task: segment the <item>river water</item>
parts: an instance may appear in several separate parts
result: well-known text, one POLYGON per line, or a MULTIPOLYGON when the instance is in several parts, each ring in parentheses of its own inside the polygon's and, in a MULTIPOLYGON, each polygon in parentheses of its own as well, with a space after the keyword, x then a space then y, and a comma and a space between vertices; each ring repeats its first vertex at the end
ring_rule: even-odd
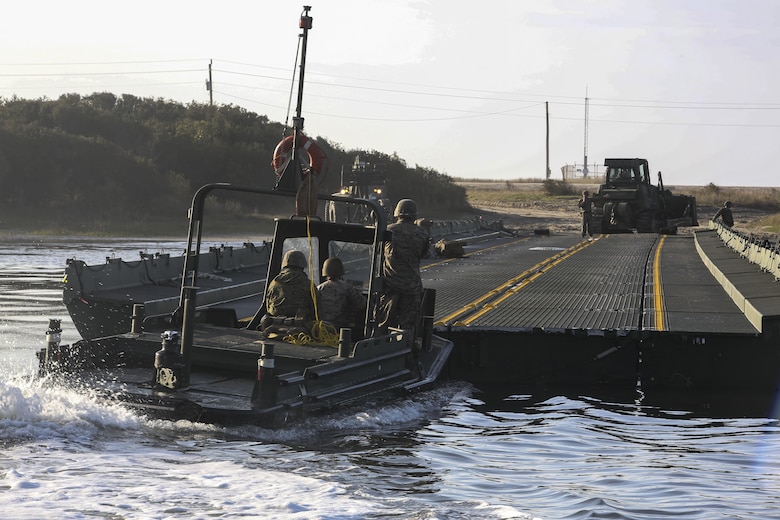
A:
POLYGON ((186 244, 174 241, 0 238, 0 518, 183 518, 402 519, 759 519, 780 518, 780 424, 776 417, 745 417, 738 408, 727 414, 709 417, 683 409, 643 406, 641 398, 616 400, 574 394, 537 396, 518 388, 476 388, 465 382, 451 381, 401 402, 342 411, 288 429, 224 428, 200 424, 148 420, 118 406, 99 406, 88 392, 42 386, 31 377, 36 370, 35 351, 42 346, 49 318, 62 318, 64 344, 79 339, 60 300, 64 259, 75 257, 94 263, 114 255, 135 261, 139 251, 179 253, 186 244))

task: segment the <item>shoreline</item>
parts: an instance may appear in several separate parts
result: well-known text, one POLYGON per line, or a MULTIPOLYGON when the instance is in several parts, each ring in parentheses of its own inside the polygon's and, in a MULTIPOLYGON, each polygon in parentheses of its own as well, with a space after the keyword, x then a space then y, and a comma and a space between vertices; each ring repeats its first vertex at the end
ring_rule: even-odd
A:
MULTIPOLYGON (((73 223, 71 228, 45 221, 23 222, 5 219, 0 220, 0 240, 32 240, 60 237, 71 239, 112 240, 146 240, 187 241, 188 223, 177 218, 159 220, 142 224, 125 222, 73 223)), ((568 197, 549 197, 516 201, 469 199, 473 210, 467 214, 460 213, 437 218, 426 216, 423 207, 420 216, 434 220, 463 220, 481 216, 488 222, 500 220, 507 228, 532 232, 543 227, 552 232, 579 232, 581 228, 581 218, 576 196, 568 197)), ((273 235, 273 226, 255 217, 243 222, 221 223, 213 226, 213 231, 206 229, 202 235, 210 241, 258 241, 268 239, 273 235)), ((776 215, 775 211, 739 206, 734 209, 735 230, 775 239, 779 233, 762 228, 754 223, 768 216, 776 215)), ((704 227, 720 207, 708 204, 699 204, 697 208, 699 227, 680 228, 680 232, 684 233, 704 227)), ((532 183, 523 183, 524 189, 531 190, 532 183)))

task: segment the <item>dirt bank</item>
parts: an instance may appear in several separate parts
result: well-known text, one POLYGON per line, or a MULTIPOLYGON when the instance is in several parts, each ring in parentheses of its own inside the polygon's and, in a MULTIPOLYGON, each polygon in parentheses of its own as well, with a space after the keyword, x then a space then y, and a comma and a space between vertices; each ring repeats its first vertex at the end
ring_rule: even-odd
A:
MULTIPOLYGON (((552 232, 559 233, 578 232, 581 228, 581 217, 577 204, 577 197, 520 202, 490 202, 474 200, 470 197, 470 203, 489 221, 501 219, 505 226, 524 232, 532 232, 538 229, 548 229, 552 232)), ((734 207, 735 228, 745 232, 766 235, 772 235, 772 239, 776 238, 776 234, 768 233, 755 224, 758 220, 774 213, 754 208, 734 207)), ((718 210, 717 206, 698 204, 698 214, 699 228, 679 228, 679 234, 690 233, 697 229, 706 228, 707 222, 718 210)), ((504 189, 504 184, 495 182, 486 183, 468 182, 467 190, 504 189)), ((512 183, 512 190, 542 191, 542 185, 538 183, 512 183)), ((577 190, 588 190, 592 192, 598 190, 598 185, 576 184, 577 190)), ((689 191, 682 187, 670 187, 674 193, 685 193, 689 191)), ((761 191, 766 188, 754 188, 761 191)))

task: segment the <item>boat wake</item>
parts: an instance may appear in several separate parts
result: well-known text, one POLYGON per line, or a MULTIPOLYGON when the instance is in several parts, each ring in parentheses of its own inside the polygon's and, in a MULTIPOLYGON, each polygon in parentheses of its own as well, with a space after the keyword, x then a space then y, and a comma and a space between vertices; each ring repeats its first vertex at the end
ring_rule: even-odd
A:
POLYGON ((91 438, 95 433, 110 430, 137 430, 142 423, 141 419, 129 410, 117 404, 106 404, 87 392, 46 384, 46 380, 38 380, 25 375, 7 377, 0 381, 0 443, 5 445, 36 440, 66 438, 71 441, 91 438))
POLYGON ((453 381, 438 386, 430 390, 414 394, 405 399, 367 403, 358 407, 348 407, 308 418, 293 427, 286 427, 273 430, 249 427, 234 432, 254 438, 260 438, 266 441, 286 444, 326 446, 330 444, 336 444, 338 450, 349 449, 347 445, 353 443, 362 444, 359 440, 367 437, 376 431, 388 436, 393 432, 407 432, 416 430, 445 413, 447 406, 454 402, 461 401, 471 395, 473 389, 469 383, 453 381))
POLYGON ((298 445, 305 445, 311 442, 321 443, 329 438, 343 440, 351 433, 358 435, 373 431, 410 431, 441 415, 449 404, 469 398, 473 388, 466 382, 448 382, 428 391, 410 395, 408 398, 391 401, 378 401, 368 406, 339 408, 307 418, 292 424, 273 429, 254 426, 226 427, 182 420, 174 421, 148 418, 119 402, 107 401, 90 388, 74 388, 72 384, 61 386, 45 379, 39 380, 26 375, 16 375, 0 380, 0 444, 5 446, 38 440, 66 439, 70 442, 82 441, 88 443, 97 436, 144 433, 164 437, 218 438, 234 440, 248 440, 298 445))

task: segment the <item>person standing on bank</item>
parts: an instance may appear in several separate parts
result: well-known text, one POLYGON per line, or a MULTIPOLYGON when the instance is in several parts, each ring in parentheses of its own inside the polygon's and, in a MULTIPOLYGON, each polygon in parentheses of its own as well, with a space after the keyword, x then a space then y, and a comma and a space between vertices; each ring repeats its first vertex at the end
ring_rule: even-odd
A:
POLYGON ((594 237, 590 228, 590 224, 592 209, 592 201, 587 190, 582 192, 582 197, 578 202, 578 206, 581 210, 582 214, 582 238, 588 235, 590 240, 594 237))
POLYGON ((723 224, 730 228, 733 227, 734 223, 732 211, 731 209, 732 205, 731 201, 727 200, 724 204, 724 206, 718 210, 712 219, 713 222, 717 221, 718 218, 720 218, 723 224))
POLYGON ((427 255, 430 238, 427 232, 415 223, 417 216, 417 205, 412 199, 402 199, 397 204, 393 215, 398 220, 386 228, 392 233, 391 240, 386 242, 384 248, 384 291, 380 300, 377 324, 381 331, 387 331, 388 327, 394 327, 406 330, 413 330, 417 323, 421 307, 423 286, 420 275, 420 260, 427 255))

